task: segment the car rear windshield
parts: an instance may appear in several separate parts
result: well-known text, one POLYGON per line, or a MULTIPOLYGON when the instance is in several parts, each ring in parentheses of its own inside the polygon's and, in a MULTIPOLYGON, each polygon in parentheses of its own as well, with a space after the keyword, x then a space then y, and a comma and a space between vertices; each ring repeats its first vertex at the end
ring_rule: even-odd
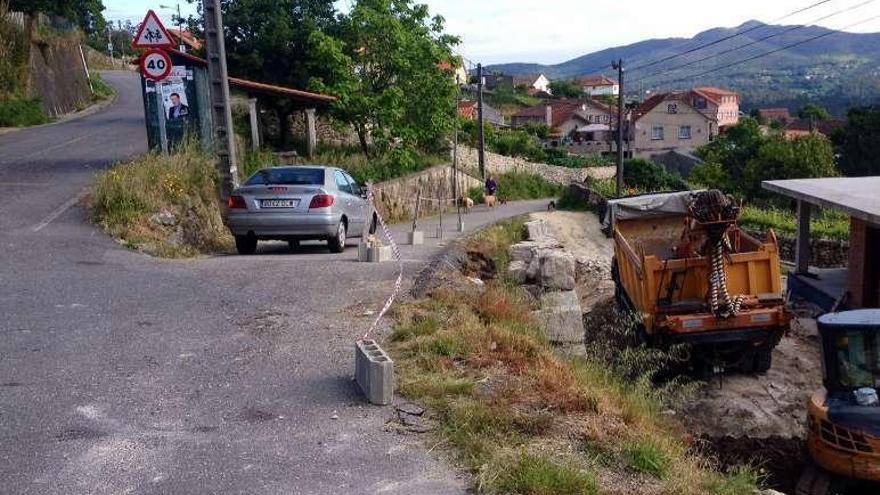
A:
POLYGON ((247 180, 246 185, 265 185, 272 184, 295 185, 324 185, 324 170, 315 168, 288 168, 282 169, 278 168, 272 169, 271 168, 258 171, 247 180))

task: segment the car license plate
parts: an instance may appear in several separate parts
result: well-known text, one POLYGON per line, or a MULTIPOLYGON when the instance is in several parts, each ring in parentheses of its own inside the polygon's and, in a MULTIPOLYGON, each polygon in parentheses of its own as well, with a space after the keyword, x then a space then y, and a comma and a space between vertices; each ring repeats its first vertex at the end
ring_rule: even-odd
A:
POLYGON ((260 208, 295 208, 298 204, 300 200, 290 199, 266 199, 260 201, 260 208))

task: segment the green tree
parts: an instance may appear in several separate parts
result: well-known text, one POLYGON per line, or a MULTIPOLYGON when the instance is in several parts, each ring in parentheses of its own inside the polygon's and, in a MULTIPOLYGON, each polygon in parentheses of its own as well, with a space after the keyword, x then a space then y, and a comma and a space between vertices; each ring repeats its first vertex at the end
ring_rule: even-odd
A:
POLYGON ((29 14, 42 13, 47 15, 64 17, 78 26, 88 35, 104 32, 106 24, 103 15, 104 6, 101 0, 10 0, 8 4, 9 10, 25 12, 29 14))
POLYGON ((333 107, 334 113, 341 119, 352 124, 359 137, 363 151, 369 155, 376 151, 382 153, 392 151, 404 161, 413 150, 436 151, 444 146, 453 127, 456 87, 450 75, 438 67, 439 62, 456 60, 450 48, 459 42, 458 38, 445 34, 443 17, 431 17, 427 7, 408 0, 357 0, 348 15, 342 17, 338 40, 323 33, 314 33, 312 39, 316 47, 315 55, 326 65, 333 68, 335 77, 323 81, 313 80, 314 87, 328 91, 338 96, 339 100, 333 107))
POLYGON ((748 195, 752 198, 766 196, 770 196, 761 188, 761 182, 767 180, 814 178, 836 176, 837 172, 834 161, 834 154, 832 145, 826 137, 819 134, 814 133, 809 135, 790 139, 778 135, 770 138, 760 147, 755 157, 749 160, 744 173, 745 184, 748 195))
POLYGON ((798 118, 819 121, 829 120, 831 117, 830 113, 824 108, 814 103, 808 103, 801 108, 798 112, 798 118))
POLYGON ((854 107, 848 113, 847 125, 835 136, 835 141, 840 158, 840 169, 843 174, 849 176, 861 176, 880 175, 880 132, 880 106, 854 107))
POLYGON ((763 134, 757 121, 749 116, 740 120, 739 124, 729 127, 726 132, 707 145, 700 148, 697 152, 698 156, 706 162, 720 164, 732 180, 732 184, 741 184, 748 161, 754 157, 767 138, 763 134))
POLYGON ((552 95, 556 97, 560 97, 575 98, 581 96, 583 92, 582 88, 578 82, 573 80, 556 80, 558 81, 553 81, 549 84, 549 88, 552 95))
POLYGON ((714 162, 705 162, 694 167, 691 171, 688 177, 689 182, 695 186, 704 187, 708 189, 716 189, 730 193, 735 193, 741 188, 735 187, 731 176, 720 163, 714 162))
MULTIPOLYGON (((223 16, 228 69, 230 74, 262 82, 304 89, 314 80, 321 80, 334 77, 334 70, 316 55, 316 47, 313 43, 315 33, 332 35, 339 28, 337 13, 331 0, 225 0, 220 4, 223 16)), ((279 133, 276 144, 286 148, 290 135, 289 117, 299 107, 288 98, 267 97, 261 97, 260 103, 274 112, 279 120, 279 133)), ((189 30, 201 34, 202 19, 200 15, 188 19, 189 30)), ((201 1, 198 9, 201 15, 201 1)), ((193 3, 197 0, 187 0, 193 3)))

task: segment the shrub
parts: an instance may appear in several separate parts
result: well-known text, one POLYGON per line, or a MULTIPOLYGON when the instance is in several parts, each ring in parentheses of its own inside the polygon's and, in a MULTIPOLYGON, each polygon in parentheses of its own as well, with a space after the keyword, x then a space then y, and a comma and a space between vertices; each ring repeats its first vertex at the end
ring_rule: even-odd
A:
POLYGON ((689 189, 688 185, 678 176, 670 173, 661 165, 642 159, 629 159, 624 164, 624 181, 627 186, 651 192, 656 191, 683 190, 689 189))
POLYGON ((13 97, 4 101, 0 101, 0 126, 21 127, 42 124, 48 122, 49 120, 42 110, 41 103, 39 98, 17 98, 13 97))
POLYGON ((193 256, 201 253, 226 252, 231 248, 231 237, 222 221, 218 192, 218 180, 214 159, 204 153, 196 143, 189 142, 183 144, 175 154, 146 154, 126 163, 118 164, 98 176, 90 199, 91 219, 131 248, 138 248, 160 256, 173 257, 193 256), (167 226, 151 218, 159 213, 170 213, 173 217, 167 226))

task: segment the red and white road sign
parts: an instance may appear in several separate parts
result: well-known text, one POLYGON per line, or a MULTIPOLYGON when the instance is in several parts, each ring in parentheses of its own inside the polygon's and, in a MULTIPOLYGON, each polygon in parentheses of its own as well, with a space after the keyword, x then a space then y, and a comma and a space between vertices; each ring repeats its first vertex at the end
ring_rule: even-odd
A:
POLYGON ((132 43, 133 47, 146 48, 161 48, 174 47, 175 45, 172 37, 153 10, 149 10, 146 15, 132 43))
POLYGON ((140 66, 142 74, 147 78, 155 81, 159 81, 168 77, 172 70, 172 62, 170 57, 165 51, 158 49, 150 49, 141 56, 140 66))

